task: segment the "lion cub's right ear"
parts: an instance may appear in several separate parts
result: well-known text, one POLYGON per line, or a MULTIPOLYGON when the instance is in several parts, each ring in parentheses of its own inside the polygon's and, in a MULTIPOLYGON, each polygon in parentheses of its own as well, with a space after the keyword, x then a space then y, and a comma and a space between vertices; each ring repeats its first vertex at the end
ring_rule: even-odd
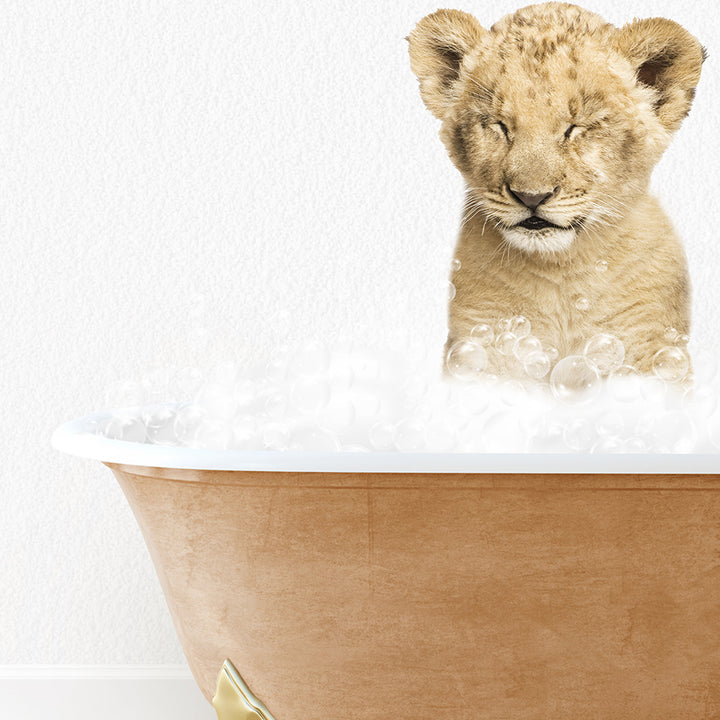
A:
POLYGON ((459 76, 463 60, 487 33, 475 18, 467 13, 456 10, 440 9, 422 19, 408 37, 411 66, 420 83, 421 96, 429 110, 439 119, 443 119, 455 99, 453 87, 459 76))

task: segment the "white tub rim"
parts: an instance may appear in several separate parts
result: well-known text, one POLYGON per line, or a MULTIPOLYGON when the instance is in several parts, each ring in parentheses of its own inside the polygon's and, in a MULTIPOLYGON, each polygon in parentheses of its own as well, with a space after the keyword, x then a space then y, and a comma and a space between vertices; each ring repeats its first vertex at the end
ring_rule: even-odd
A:
POLYGON ((207 449, 137 443, 111 439, 94 434, 87 429, 114 412, 105 410, 74 419, 57 428, 51 437, 54 449, 76 456, 120 465, 195 470, 271 472, 383 473, 574 474, 634 474, 653 475, 692 474, 711 475, 720 474, 720 454, 592 454, 570 453, 505 453, 363 452, 256 451, 207 449))

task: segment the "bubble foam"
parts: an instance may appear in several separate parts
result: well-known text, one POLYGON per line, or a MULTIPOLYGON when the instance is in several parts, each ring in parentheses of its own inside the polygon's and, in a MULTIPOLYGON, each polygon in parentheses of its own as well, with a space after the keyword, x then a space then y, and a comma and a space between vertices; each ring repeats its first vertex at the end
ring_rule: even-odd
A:
POLYGON ((498 327, 499 345, 524 373, 523 377, 495 377, 488 365, 489 352, 502 353, 484 343, 494 330, 485 328, 450 348, 443 367, 441 354, 433 358, 420 348, 403 352, 313 341, 294 348, 283 346, 252 368, 239 368, 232 360, 209 368, 155 369, 140 381, 128 380, 115 382, 106 395, 107 403, 135 406, 115 410, 97 428, 96 433, 116 440, 188 447, 245 450, 300 450, 330 452, 428 452, 695 453, 720 451, 720 410, 717 402, 720 380, 712 354, 702 352, 694 386, 680 381, 687 371, 685 348, 671 346, 658 356, 654 374, 645 376, 624 362, 624 348, 613 336, 597 335, 586 344, 584 354, 562 358, 531 335, 529 324, 522 318, 498 327))

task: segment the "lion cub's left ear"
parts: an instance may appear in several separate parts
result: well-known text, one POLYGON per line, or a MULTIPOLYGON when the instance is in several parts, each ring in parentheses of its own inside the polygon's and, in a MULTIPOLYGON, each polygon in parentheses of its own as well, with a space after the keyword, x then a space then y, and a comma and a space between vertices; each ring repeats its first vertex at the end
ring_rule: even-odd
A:
POLYGON ((676 22, 663 18, 637 19, 622 27, 615 35, 614 47, 630 61, 635 69, 638 82, 653 88, 658 92, 654 110, 667 130, 676 131, 682 120, 689 112, 700 76, 702 64, 706 56, 705 50, 697 39, 676 22))
POLYGON ((468 55, 488 33, 473 16, 458 10, 441 9, 421 19, 408 37, 411 66, 420 83, 421 96, 429 110, 439 119, 443 119, 455 100, 454 92, 455 84, 460 75, 463 62, 468 55))

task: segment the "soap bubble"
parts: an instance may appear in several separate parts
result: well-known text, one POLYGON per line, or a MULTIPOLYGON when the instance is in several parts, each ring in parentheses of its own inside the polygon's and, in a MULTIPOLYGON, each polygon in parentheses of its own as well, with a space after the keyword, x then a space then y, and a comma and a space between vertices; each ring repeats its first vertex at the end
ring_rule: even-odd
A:
POLYGON ((453 273, 459 271, 461 267, 461 261, 456 258, 452 261, 451 265, 452 271, 453 273))
POLYGON ((425 445, 430 452, 450 452, 455 446, 457 439, 459 427, 455 421, 456 417, 440 416, 431 418, 425 425, 424 434, 425 445))
POLYGON ((280 419, 288 412, 288 399, 286 393, 279 391, 274 391, 265 399, 265 409, 268 416, 275 419, 280 419))
POLYGON ((502 318, 497 323, 497 328, 499 333, 506 332, 510 332, 511 322, 511 318, 502 318))
POLYGON ((624 429, 624 421, 621 414, 613 411, 603 413, 596 421, 595 426, 599 435, 604 436, 620 436, 624 429))
POLYGON ((499 390, 499 398, 502 403, 509 406, 516 406, 521 404, 526 398, 525 388, 518 380, 506 379, 500 382, 498 390, 499 390))
POLYGON ((687 453, 693 451, 696 435, 694 424, 686 412, 673 410, 662 413, 654 421, 652 434, 657 450, 663 452, 687 453))
POLYGON ((528 355, 533 354, 531 353, 542 351, 542 343, 538 338, 532 335, 528 335, 523 337, 519 338, 514 348, 514 355, 522 362, 524 362, 528 355))
POLYGON ((454 399, 450 404, 443 408, 437 409, 430 422, 440 422, 451 430, 457 439, 460 430, 467 424, 469 418, 469 414, 466 408, 459 399, 454 399))
POLYGON ((294 406, 302 412, 310 414, 315 414, 328 403, 330 396, 330 389, 326 381, 320 378, 312 377, 302 377, 297 380, 292 389, 291 394, 291 400, 294 406))
POLYGON ((616 454, 624 452, 624 442, 621 438, 612 436, 603 436, 591 447, 591 453, 596 454, 616 454))
POLYGON ((96 426, 95 433, 99 435, 110 439, 141 443, 145 442, 146 438, 145 424, 140 416, 135 413, 119 411, 117 411, 108 417, 101 420, 96 426))
POLYGON ((354 373, 350 354, 342 351, 336 351, 331 354, 330 365, 328 371, 329 378, 332 389, 340 391, 348 390, 351 386, 354 379, 354 373))
POLYGON ((114 419, 120 422, 122 430, 121 440, 128 442, 144 443, 147 439, 147 434, 145 424, 139 412, 121 411, 114 412, 114 419))
POLYGON ((604 333, 600 333, 592 337, 586 344, 584 350, 584 356, 589 365, 602 375, 606 375, 614 372, 622 366, 625 356, 625 349, 623 343, 613 335, 604 333))
POLYGON ((521 315, 511 318, 509 327, 509 331, 513 333, 518 338, 522 338, 530 335, 531 329, 531 323, 527 318, 521 315))
POLYGON ((366 353, 358 352, 353 355, 352 362, 352 370, 355 380, 360 383, 373 383, 379 379, 381 371, 380 364, 378 358, 366 353))
POLYGON ((462 386, 462 393, 459 397, 458 401, 465 414, 481 414, 488 406, 490 401, 490 397, 485 384, 471 384, 466 386, 462 386))
POLYGON ((652 361, 652 367, 653 371, 657 377, 667 382, 677 382, 683 379, 686 375, 689 369, 689 359, 687 355, 681 348, 674 346, 665 346, 654 354, 652 361))
POLYGON ((645 376, 640 384, 640 391, 643 398, 649 402, 658 405, 662 404, 667 394, 667 386, 665 381, 655 376, 645 376))
POLYGON ((717 393, 716 389, 705 386, 695 386, 687 389, 683 395, 682 402, 682 406, 694 417, 700 417, 707 418, 713 414, 717 406, 717 393))
POLYGON ((645 439, 651 438, 657 412, 656 409, 652 412, 643 412, 635 421, 632 430, 635 435, 645 439))
POLYGON ((689 343, 690 339, 688 335, 686 334, 679 334, 676 339, 675 342, 676 345, 681 345, 685 346, 689 343))
POLYGON ((575 308, 580 311, 583 312, 587 311, 590 307, 590 303, 587 297, 581 296, 575 297, 574 304, 575 308))
POLYGON ((459 443, 460 450, 464 452, 480 452, 484 451, 484 432, 488 417, 484 414, 470 417, 468 422, 462 430, 460 434, 459 443))
POLYGON ((641 454, 649 452, 649 446, 641 437, 635 436, 631 436, 624 441, 623 446, 623 452, 630 454, 641 454))
POLYGON ((551 364, 555 362, 559 359, 559 352, 557 348, 551 345, 544 345, 543 348, 544 351, 550 360, 551 364))
POLYGON ((402 452, 416 452, 422 450, 424 445, 424 424, 412 418, 402 420, 394 427, 393 439, 396 449, 402 452))
POLYGON ((236 408, 249 408, 257 398, 258 394, 258 389, 256 383, 250 379, 244 379, 237 383, 233 394, 236 408))
POLYGON ((452 345, 447 354, 446 365, 450 374, 457 379, 462 380, 469 380, 476 379, 478 375, 484 371, 487 365, 487 354, 483 346, 478 343, 471 340, 460 340, 452 345))
POLYGON ((401 390, 406 399, 411 403, 414 404, 424 396, 428 388, 427 380, 425 376, 418 374, 414 374, 406 378, 402 385, 401 390))
POLYGON ((353 393, 352 398, 355 409, 357 422, 361 425, 373 422, 379 414, 383 405, 383 400, 378 389, 356 389, 353 393))
POLYGON ((298 374, 309 377, 316 377, 322 374, 328 369, 330 362, 330 354, 327 348, 323 343, 315 341, 309 341, 303 345, 295 359, 294 367, 298 374))
POLYGON ((679 335, 679 331, 673 327, 666 327, 663 336, 665 340, 669 345, 675 343, 679 335))
POLYGON ((178 408, 174 422, 174 433, 177 439, 181 444, 188 445, 193 443, 197 429, 205 419, 207 414, 204 408, 198 405, 191 403, 178 408))
POLYGON ((289 360, 287 356, 273 356, 268 362, 265 369, 265 376, 270 380, 274 382, 282 382, 287 375, 289 368, 289 360))
POLYGON ((576 452, 587 452, 596 438, 595 432, 589 420, 585 418, 575 418, 568 423, 563 429, 563 440, 567 447, 576 452))
POLYGON ((528 376, 536 380, 539 380, 546 376, 550 370, 551 363, 550 359, 546 353, 541 351, 537 351, 531 353, 525 357, 523 364, 524 369, 528 376))
POLYGON ((607 390, 612 398, 621 402, 626 402, 630 403, 639 400, 641 396, 641 375, 634 367, 627 365, 622 365, 607 378, 606 385, 607 390))
POLYGON ((433 413, 433 409, 431 405, 428 401, 424 400, 409 410, 413 418, 424 423, 429 420, 433 413))
POLYGON ((233 420, 232 425, 232 446, 238 449, 260 449, 259 445, 260 441, 258 435, 258 421, 253 415, 240 415, 233 420))
POLYGON ((443 406, 450 400, 451 394, 451 386, 449 382, 442 380, 438 380, 428 384, 426 393, 425 395, 428 402, 434 406, 443 406))
POLYGON ((456 441, 456 428, 452 427, 450 423, 443 418, 433 418, 424 426, 424 445, 432 452, 448 452, 452 450, 456 441))
POLYGON ((565 424, 558 418, 542 417, 536 427, 528 447, 529 450, 538 452, 564 453, 567 449, 564 438, 565 424))
POLYGON ((318 418, 320 427, 331 432, 341 432, 350 428, 355 420, 356 416, 356 411, 353 403, 347 396, 331 396, 329 403, 321 410, 318 418))
POLYGON ((394 439, 393 441, 395 427, 393 423, 380 421, 374 424, 369 431, 369 440, 373 449, 377 451, 390 451, 393 447, 394 439))
POLYGON ((483 346, 487 346, 491 345, 494 339, 494 332, 491 325, 486 323, 478 323, 471 329, 471 339, 483 346))
POLYGON ((227 449, 233 440, 232 426, 225 420, 207 418, 200 423, 197 429, 192 443, 194 447, 216 449, 227 449))
POLYGON ((278 422, 271 422, 263 425, 260 432, 264 448, 270 450, 284 450, 288 448, 289 438, 290 434, 288 426, 284 423, 278 422))
POLYGON ((602 386, 600 377, 596 370, 589 365, 583 356, 572 355, 566 357, 557 363, 551 374, 550 382, 552 391, 557 399, 568 403, 581 404, 589 402, 599 394, 602 386))
POLYGON ((500 410, 487 418, 482 431, 482 446, 487 452, 496 453, 509 453, 526 452, 529 438, 522 425, 517 411, 507 410, 500 410))
POLYGON ((448 282, 447 289, 448 287, 448 300, 451 301, 455 298, 456 294, 456 289, 455 285, 451 282, 448 282))
POLYGON ((599 259, 601 260, 596 261, 595 266, 596 271, 602 273, 606 272, 608 268, 608 262, 605 260, 599 259))
POLYGON ((151 405, 143 408, 142 413, 142 419, 145 425, 148 442, 159 445, 176 445, 176 438, 174 424, 176 416, 176 412, 171 406, 163 405, 151 405))
POLYGON ((494 346, 502 355, 509 356, 514 354, 514 350, 517 342, 517 336, 513 333, 509 331, 502 331, 495 339, 494 346))
POLYGON ((321 428, 305 427, 296 429, 290 436, 289 443, 289 449, 316 452, 337 452, 340 448, 340 443, 337 437, 332 433, 321 428))

